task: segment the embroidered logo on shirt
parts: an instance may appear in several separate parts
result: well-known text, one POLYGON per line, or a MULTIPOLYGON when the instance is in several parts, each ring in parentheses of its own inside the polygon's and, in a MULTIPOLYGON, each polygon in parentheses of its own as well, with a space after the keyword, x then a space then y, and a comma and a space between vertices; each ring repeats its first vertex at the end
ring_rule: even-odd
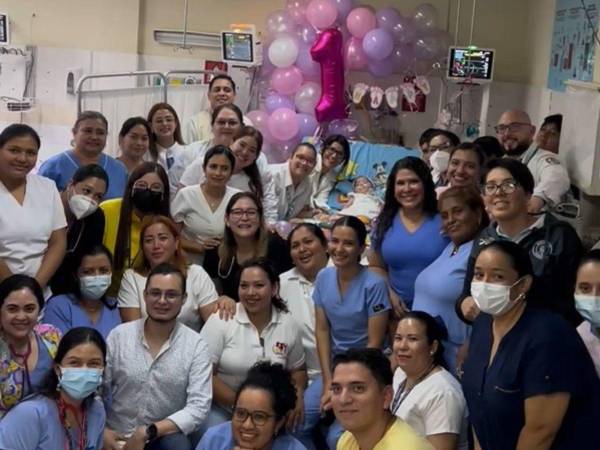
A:
POLYGON ((551 165, 560 165, 561 163, 557 158, 550 156, 546 158, 545 159, 546 164, 551 165))
POLYGON ((276 355, 285 355, 287 351, 288 345, 284 343, 280 342, 276 342, 273 347, 273 353, 276 355))
POLYGON ((373 309, 373 312, 378 312, 384 310, 385 306, 382 304, 376 304, 378 305, 374 305, 372 309, 373 309))
POLYGON ((550 242, 543 240, 535 242, 531 250, 531 254, 537 259, 542 259, 552 254, 552 249, 553 251, 552 245, 550 242))

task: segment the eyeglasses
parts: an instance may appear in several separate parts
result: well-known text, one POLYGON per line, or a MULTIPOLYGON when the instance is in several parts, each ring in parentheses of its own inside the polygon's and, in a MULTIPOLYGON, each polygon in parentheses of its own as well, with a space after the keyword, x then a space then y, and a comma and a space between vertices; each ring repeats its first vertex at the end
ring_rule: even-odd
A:
POLYGON ((164 189, 162 185, 157 183, 150 185, 148 185, 148 183, 144 181, 138 181, 134 183, 133 188, 134 190, 138 189, 140 190, 144 190, 148 189, 152 191, 152 192, 163 193, 164 189))
POLYGON ((507 131, 512 132, 510 133, 519 131, 520 128, 524 126, 531 126, 530 124, 517 122, 512 122, 514 123, 506 124, 500 124, 494 127, 495 132, 500 135, 505 133, 507 131))
POLYGON ((239 126, 240 124, 238 121, 234 120, 218 120, 215 122, 217 126, 223 127, 227 126, 233 128, 239 126))
POLYGON ((301 156, 296 156, 296 159, 301 163, 304 165, 309 166, 313 166, 317 163, 316 162, 315 160, 305 158, 301 156))
POLYGON ((244 215, 249 219, 254 219, 258 217, 258 210, 253 208, 249 209, 232 209, 229 214, 230 216, 231 217, 237 220, 241 219, 244 215))
POLYGON ((233 419, 238 422, 242 423, 246 421, 249 416, 255 426, 262 426, 266 424, 269 418, 276 416, 262 411, 253 411, 251 412, 244 408, 240 408, 236 407, 233 411, 233 419))
POLYGON ((174 302, 182 299, 183 294, 179 292, 170 290, 164 291, 157 289, 151 289, 146 291, 146 295, 149 300, 154 301, 158 301, 164 297, 168 302, 174 302))
POLYGON ((507 195, 513 193, 516 189, 519 184, 514 180, 506 180, 499 184, 493 183, 487 183, 482 186, 483 191, 485 195, 495 195, 500 189, 500 192, 507 195))
POLYGON ((344 156, 344 152, 336 149, 332 147, 326 147, 324 150, 324 152, 328 152, 334 155, 339 158, 343 158, 344 156))
POLYGON ((428 146, 428 150, 431 152, 438 151, 442 151, 450 149, 453 146, 452 143, 448 142, 448 143, 436 146, 428 146))

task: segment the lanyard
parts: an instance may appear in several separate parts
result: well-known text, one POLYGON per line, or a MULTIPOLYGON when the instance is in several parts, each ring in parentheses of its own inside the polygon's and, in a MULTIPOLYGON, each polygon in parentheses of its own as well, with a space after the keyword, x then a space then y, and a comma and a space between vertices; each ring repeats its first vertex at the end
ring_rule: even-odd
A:
POLYGON ((396 414, 396 413, 400 406, 414 388, 430 374, 437 366, 437 365, 434 361, 426 371, 419 377, 415 383, 411 388, 406 390, 407 378, 402 382, 394 396, 392 404, 392 414, 396 414))
POLYGON ((75 449, 73 447, 73 437, 70 430, 71 426, 66 417, 67 410, 71 410, 76 418, 77 416, 77 409, 71 405, 66 404, 62 398, 58 398, 57 403, 60 420, 66 435, 65 450, 81 450, 85 450, 86 445, 87 415, 84 409, 82 407, 82 419, 81 423, 77 423, 80 431, 77 446, 75 449))
MULTIPOLYGON (((22 363, 22 368, 20 369, 23 373, 23 377, 21 393, 21 398, 25 397, 25 383, 27 383, 28 390, 30 391, 32 390, 30 376, 28 366, 28 359, 32 352, 32 348, 31 341, 32 340, 28 339, 27 347, 25 353, 21 354, 17 353, 14 349, 12 345, 8 345, 13 357, 21 359, 22 363)), ((19 363, 18 361, 15 362, 19 363)))

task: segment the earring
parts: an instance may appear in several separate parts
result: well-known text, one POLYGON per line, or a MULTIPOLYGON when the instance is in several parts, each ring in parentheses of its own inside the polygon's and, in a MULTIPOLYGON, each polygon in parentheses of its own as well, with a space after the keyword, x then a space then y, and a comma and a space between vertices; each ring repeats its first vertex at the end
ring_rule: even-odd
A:
POLYGON ((435 353, 435 351, 430 351, 430 355, 433 356, 435 353))

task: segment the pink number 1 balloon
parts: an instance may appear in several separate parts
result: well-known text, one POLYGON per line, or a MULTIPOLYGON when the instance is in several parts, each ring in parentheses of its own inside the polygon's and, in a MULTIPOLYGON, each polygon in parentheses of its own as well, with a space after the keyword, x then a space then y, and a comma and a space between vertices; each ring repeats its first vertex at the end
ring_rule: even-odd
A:
POLYGON ((344 99, 344 72, 342 48, 343 40, 341 32, 336 29, 329 29, 322 32, 318 37, 311 49, 311 55, 314 60, 320 63, 321 67, 321 76, 322 94, 315 108, 315 115, 319 123, 326 122, 336 119, 341 119, 347 117, 344 99))

